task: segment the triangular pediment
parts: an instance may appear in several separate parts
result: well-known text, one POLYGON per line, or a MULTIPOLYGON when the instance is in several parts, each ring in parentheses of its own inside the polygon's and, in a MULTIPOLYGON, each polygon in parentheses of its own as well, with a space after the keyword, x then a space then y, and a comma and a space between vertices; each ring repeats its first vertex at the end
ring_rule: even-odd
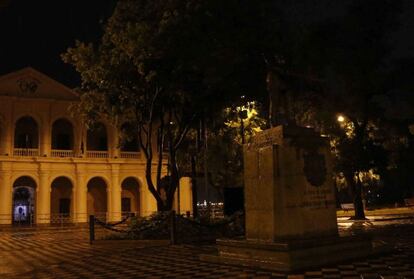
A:
POLYGON ((0 76, 0 96, 9 96, 27 98, 61 100, 74 101, 78 100, 78 95, 71 89, 40 72, 30 67, 28 67, 21 70, 0 76))

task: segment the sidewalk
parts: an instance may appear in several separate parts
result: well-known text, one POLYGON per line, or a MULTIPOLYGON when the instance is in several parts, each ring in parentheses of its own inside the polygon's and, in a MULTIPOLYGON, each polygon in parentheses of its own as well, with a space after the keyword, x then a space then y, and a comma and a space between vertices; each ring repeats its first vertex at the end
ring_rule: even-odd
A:
MULTIPOLYGON (((409 219, 414 219, 414 207, 401 207, 399 208, 387 208, 371 210, 366 210, 365 212, 366 218, 370 221, 383 221, 409 219)), ((85 230, 89 229, 88 223, 83 223, 81 224, 48 225, 47 224, 27 226, 0 225, 0 232, 22 232, 45 231, 62 231, 85 230)), ((349 218, 354 217, 354 210, 350 210, 346 211, 342 210, 337 210, 337 217, 338 223, 345 222, 360 222, 363 220, 350 220, 349 218)))
POLYGON ((40 278, 47 279, 58 279, 81 278, 85 279, 110 278, 130 279, 137 278, 207 278, 212 279, 231 278, 327 279, 409 279, 414 278, 414 224, 374 228, 376 235, 380 241, 386 241, 395 247, 395 253, 364 258, 352 261, 312 268, 292 273, 275 272, 267 270, 242 266, 223 265, 200 261, 200 254, 216 254, 216 247, 212 245, 166 245, 167 243, 120 241, 98 242, 90 246, 85 232, 75 232, 70 234, 57 232, 46 236, 39 234, 26 234, 16 239, 12 232, 0 234, 0 279, 40 278))
POLYGON ((16 225, 0 225, 0 232, 24 232, 43 231, 70 231, 76 229, 76 230, 85 229, 89 229, 88 224, 73 224, 57 225, 53 225, 43 224, 41 225, 25 225, 27 226, 20 225, 22 226, 16 225))
MULTIPOLYGON (((401 207, 397 208, 386 208, 371 210, 365 210, 365 214, 367 219, 375 221, 390 220, 406 219, 410 219, 414 218, 414 207, 401 207)), ((349 218, 354 216, 354 210, 350 210, 346 211, 342 210, 337 210, 337 214, 338 222, 345 220, 350 221, 349 218)))

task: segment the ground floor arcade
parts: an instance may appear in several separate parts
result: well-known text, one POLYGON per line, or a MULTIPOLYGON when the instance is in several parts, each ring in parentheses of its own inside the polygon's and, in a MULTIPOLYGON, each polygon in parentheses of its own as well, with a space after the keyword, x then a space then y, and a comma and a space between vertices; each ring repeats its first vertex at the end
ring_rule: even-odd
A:
MULTIPOLYGON (((119 221, 126 215, 146 216, 156 211, 156 204, 155 200, 147 188, 144 176, 143 165, 130 163, 97 163, 91 162, 87 163, 73 162, 32 162, 28 160, 24 162, 0 162, 0 224, 43 224, 65 222, 71 222, 78 223, 87 222, 89 215, 94 215, 104 221, 119 221)), ((175 202, 181 212, 191 211, 191 195, 189 179, 182 179, 180 185, 180 202, 175 202)))

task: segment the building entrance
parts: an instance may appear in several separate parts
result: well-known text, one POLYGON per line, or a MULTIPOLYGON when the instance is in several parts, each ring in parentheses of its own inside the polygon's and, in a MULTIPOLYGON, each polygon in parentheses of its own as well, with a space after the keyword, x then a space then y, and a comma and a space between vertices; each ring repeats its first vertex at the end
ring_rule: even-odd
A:
POLYGON ((13 224, 33 224, 34 222, 35 203, 34 194, 34 188, 27 186, 19 186, 14 188, 13 195, 13 210, 12 214, 13 224))
POLYGON ((35 216, 36 192, 36 182, 31 178, 27 176, 22 176, 17 179, 13 184, 13 197, 12 214, 12 218, 13 224, 27 224, 29 225, 35 223, 35 216))
POLYGON ((68 178, 64 177, 58 177, 52 182, 51 187, 51 223, 69 223, 73 221, 72 216, 73 218, 73 186, 71 182, 68 178))

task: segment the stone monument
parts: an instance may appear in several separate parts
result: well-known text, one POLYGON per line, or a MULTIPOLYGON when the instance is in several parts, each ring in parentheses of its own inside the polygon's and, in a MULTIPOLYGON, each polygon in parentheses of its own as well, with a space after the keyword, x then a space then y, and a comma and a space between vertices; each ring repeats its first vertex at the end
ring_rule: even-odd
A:
POLYGON ((201 255, 202 259, 209 261, 258 267, 281 271, 290 271, 334 263, 355 258, 371 255, 374 251, 371 239, 367 236, 359 236, 339 237, 336 216, 336 206, 328 139, 320 136, 312 129, 293 126, 279 126, 264 131, 255 136, 252 142, 244 146, 245 205, 246 229, 246 239, 240 240, 217 240, 218 256, 208 255, 201 255))

